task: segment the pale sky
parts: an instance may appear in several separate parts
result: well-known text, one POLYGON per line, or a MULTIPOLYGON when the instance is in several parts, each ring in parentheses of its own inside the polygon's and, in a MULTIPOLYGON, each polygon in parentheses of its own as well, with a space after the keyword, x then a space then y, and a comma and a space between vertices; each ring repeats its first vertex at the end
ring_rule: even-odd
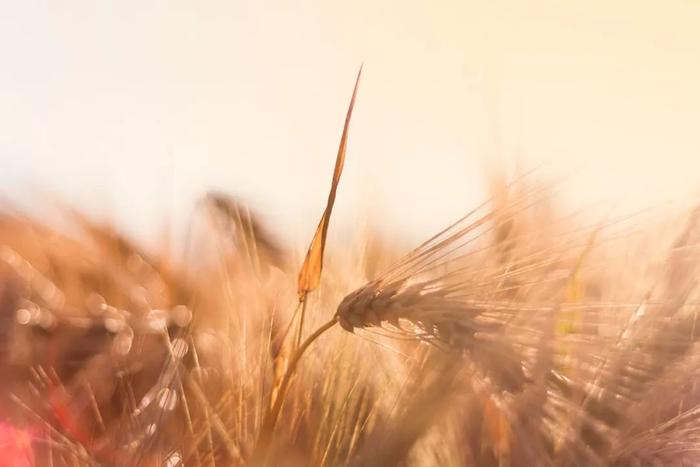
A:
POLYGON ((572 198, 586 201, 600 195, 639 205, 700 191, 700 1, 529 0, 429 1, 177 1, 20 1, 0 0, 0 195, 33 208, 42 203, 38 190, 57 195, 93 213, 112 216, 132 234, 153 233, 170 214, 183 219, 196 197, 212 187, 242 197, 265 214, 272 228, 296 240, 310 238, 324 206, 341 128, 358 66, 365 64, 332 231, 356 228, 358 215, 371 207, 380 225, 397 234, 425 235, 458 216, 482 197, 484 166, 516 159, 578 174, 567 188, 572 198))

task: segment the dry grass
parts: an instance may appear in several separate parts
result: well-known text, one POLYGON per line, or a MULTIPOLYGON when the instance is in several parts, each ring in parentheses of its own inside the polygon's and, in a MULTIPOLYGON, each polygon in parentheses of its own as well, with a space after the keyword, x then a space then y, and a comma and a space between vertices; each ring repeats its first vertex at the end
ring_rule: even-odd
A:
POLYGON ((28 218, 5 216, 0 224, 3 390, 1 404, 6 441, 30 438, 21 454, 37 465, 319 465, 621 465, 694 465, 698 460, 699 435, 697 378, 700 362, 695 330, 698 227, 695 210, 684 223, 667 223, 663 229, 640 229, 641 220, 610 219, 589 223, 583 213, 559 215, 550 188, 527 177, 511 185, 497 184, 490 202, 403 257, 372 239, 372 247, 330 257, 319 289, 307 296, 307 325, 301 351, 295 341, 296 268, 290 252, 271 237, 252 214, 221 194, 206 197, 185 259, 143 251, 111 228, 74 216, 83 233, 70 237, 28 218), (396 261, 386 269, 373 264, 379 250, 396 261), (324 322, 328 323, 316 339, 306 339, 324 322), (270 413, 277 404, 280 410, 271 424, 270 413), (352 285, 367 284, 347 295, 352 285))

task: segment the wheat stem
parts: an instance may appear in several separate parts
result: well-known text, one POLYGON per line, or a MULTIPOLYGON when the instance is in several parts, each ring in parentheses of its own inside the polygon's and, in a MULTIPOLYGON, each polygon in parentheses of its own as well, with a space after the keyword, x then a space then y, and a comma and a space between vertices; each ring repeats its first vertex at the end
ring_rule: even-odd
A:
POLYGON ((278 393, 269 412, 265 418, 252 458, 251 465, 258 465, 260 462, 260 456, 262 456, 262 465, 265 465, 272 433, 277 423, 284 401, 287 391, 298 366, 298 364, 308 347, 319 337, 337 323, 338 319, 334 314, 332 319, 322 325, 311 334, 298 348, 293 355, 280 384, 278 393))

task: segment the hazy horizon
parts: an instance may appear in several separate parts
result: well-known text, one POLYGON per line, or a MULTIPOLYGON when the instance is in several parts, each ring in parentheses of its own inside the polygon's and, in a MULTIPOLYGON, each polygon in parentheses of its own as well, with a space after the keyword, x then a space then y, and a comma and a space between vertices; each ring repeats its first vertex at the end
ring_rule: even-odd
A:
POLYGON ((66 2, 59 8, 47 2, 0 2, 0 103, 0 156, 3 162, 1 197, 37 209, 47 192, 90 212, 111 216, 131 234, 153 235, 167 218, 185 219, 196 197, 213 188, 240 197, 262 212, 272 228, 296 241, 309 239, 323 208, 343 120, 358 66, 365 63, 334 220, 339 231, 354 228, 354 213, 369 208, 382 227, 421 236, 442 226, 480 198, 485 170, 500 163, 511 169, 514 159, 575 175, 566 190, 573 200, 605 197, 634 207, 700 192, 700 55, 700 3, 676 0, 660 5, 656 2, 550 1, 398 2, 259 2, 66 2))

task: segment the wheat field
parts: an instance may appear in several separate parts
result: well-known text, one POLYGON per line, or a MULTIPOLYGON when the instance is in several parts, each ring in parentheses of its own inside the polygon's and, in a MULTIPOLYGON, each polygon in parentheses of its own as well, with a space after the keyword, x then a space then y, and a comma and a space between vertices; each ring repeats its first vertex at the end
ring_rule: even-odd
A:
POLYGON ((700 351, 697 334, 700 210, 601 216, 562 205, 556 193, 565 181, 545 182, 534 172, 492 178, 489 196, 452 225, 406 252, 398 240, 369 230, 342 249, 324 247, 342 171, 352 107, 350 103, 327 204, 303 262, 271 224, 231 196, 213 192, 202 198, 184 251, 174 254, 166 240, 159 251, 146 250, 120 233, 120 229, 63 207, 67 228, 48 225, 29 216, 6 211, 0 220, 0 342, 3 375, 0 396, 0 466, 81 466, 85 465, 192 466, 690 466, 700 464, 700 351))

